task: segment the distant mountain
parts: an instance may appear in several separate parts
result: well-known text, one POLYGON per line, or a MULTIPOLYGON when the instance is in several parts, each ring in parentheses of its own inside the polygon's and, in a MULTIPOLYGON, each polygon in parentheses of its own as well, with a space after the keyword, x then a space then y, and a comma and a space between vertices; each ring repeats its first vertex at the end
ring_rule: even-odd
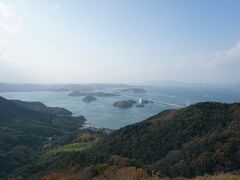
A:
POLYGON ((24 92, 41 91, 51 91, 49 90, 54 91, 56 88, 56 90, 62 87, 59 85, 49 85, 33 84, 12 84, 4 83, 0 83, 0 92, 24 92))
POLYGON ((77 90, 74 91, 68 94, 70 96, 86 96, 90 93, 85 92, 81 92, 77 90))
POLYGON ((125 88, 132 87, 127 85, 121 84, 51 84, 47 85, 41 84, 16 84, 4 83, 0 83, 0 92, 24 92, 43 91, 60 92, 77 91, 88 92, 96 90, 102 90, 120 88, 125 88))
POLYGON ((70 96, 91 96, 102 97, 106 97, 119 96, 119 93, 118 92, 110 93, 112 92, 107 93, 109 92, 81 92, 77 90, 74 91, 68 94, 70 96))
POLYGON ((227 86, 234 87, 240 87, 240 82, 208 82, 192 82, 176 81, 168 80, 166 81, 151 81, 142 83, 142 85, 149 86, 167 86, 188 87, 229 87, 227 86))

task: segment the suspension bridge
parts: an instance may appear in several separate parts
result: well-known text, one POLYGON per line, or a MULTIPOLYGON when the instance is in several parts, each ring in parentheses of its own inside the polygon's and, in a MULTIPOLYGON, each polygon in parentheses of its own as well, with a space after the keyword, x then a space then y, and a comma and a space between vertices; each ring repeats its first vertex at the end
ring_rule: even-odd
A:
POLYGON ((130 88, 129 95, 124 93, 117 92, 113 92, 108 90, 104 90, 100 92, 111 94, 118 96, 121 96, 129 98, 136 99, 138 100, 139 104, 142 104, 143 101, 145 101, 156 104, 162 105, 169 106, 177 108, 182 108, 190 105, 190 104, 189 100, 184 107, 184 105, 180 105, 175 103, 172 103, 161 101, 150 99, 147 97, 139 97, 131 94, 133 94, 133 93, 131 89, 130 88))

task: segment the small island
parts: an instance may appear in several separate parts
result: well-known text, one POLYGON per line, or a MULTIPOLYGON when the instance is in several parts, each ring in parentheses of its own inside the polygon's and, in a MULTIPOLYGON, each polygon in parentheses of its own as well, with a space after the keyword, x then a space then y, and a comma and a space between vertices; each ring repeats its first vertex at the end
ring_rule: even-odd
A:
POLYGON ((89 94, 86 92, 81 92, 77 90, 74 91, 68 94, 70 96, 86 96, 89 94))
POLYGON ((84 97, 83 100, 84 102, 89 103, 93 101, 96 101, 97 99, 97 98, 93 96, 88 95, 84 97))
POLYGON ((123 101, 118 101, 113 104, 114 107, 123 108, 129 108, 133 106, 133 105, 137 103, 135 100, 121 100, 123 101))
POLYGON ((91 96, 102 97, 106 97, 119 96, 120 94, 115 92, 111 93, 112 92, 82 92, 78 90, 76 90, 68 94, 70 96, 91 96))

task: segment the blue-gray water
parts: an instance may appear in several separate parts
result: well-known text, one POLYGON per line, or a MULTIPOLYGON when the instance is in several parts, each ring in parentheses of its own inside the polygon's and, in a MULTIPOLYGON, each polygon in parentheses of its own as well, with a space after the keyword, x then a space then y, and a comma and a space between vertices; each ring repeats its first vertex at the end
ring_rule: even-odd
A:
MULTIPOLYGON (((66 94, 68 93, 58 92, 13 92, 9 93, 0 93, 0 95, 8 99, 18 99, 28 101, 40 101, 44 103, 49 106, 54 106, 63 107, 72 111, 74 115, 83 115, 87 119, 87 123, 93 126, 100 127, 110 128, 114 129, 122 127, 136 122, 141 121, 159 112, 164 110, 174 108, 167 106, 154 104, 150 107, 140 108, 134 107, 126 109, 121 109, 113 107, 113 103, 118 100, 125 99, 129 99, 129 98, 117 96, 118 97, 97 97, 97 101, 86 103, 82 101, 82 97, 71 97, 66 94)), ((240 102, 240 87, 215 87, 211 86, 207 87, 172 87, 146 87, 147 93, 143 94, 133 94, 136 96, 147 97, 154 100, 159 101, 164 101, 181 105, 185 105, 188 100, 192 103, 207 101, 214 101, 230 103, 235 102, 240 102)))

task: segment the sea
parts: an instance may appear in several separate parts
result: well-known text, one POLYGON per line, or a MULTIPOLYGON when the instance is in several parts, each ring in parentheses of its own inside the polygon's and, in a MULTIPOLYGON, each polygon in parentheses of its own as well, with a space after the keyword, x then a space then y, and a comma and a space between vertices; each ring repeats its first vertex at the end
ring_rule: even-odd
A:
MULTIPOLYGON (((48 106, 57 107, 62 107, 72 111, 74 116, 84 116, 86 119, 86 125, 101 128, 117 129, 146 119, 165 110, 179 108, 174 106, 153 103, 151 106, 139 107, 134 106, 130 108, 123 109, 113 106, 113 103, 120 100, 126 100, 130 99, 132 98, 123 96, 103 97, 97 97, 97 100, 90 103, 86 103, 82 101, 83 97, 76 97, 68 96, 68 92, 48 92, 44 91, 40 92, 4 92, 0 93, 0 96, 10 99, 17 99, 25 101, 38 101, 42 102, 48 106)), ((151 100, 176 104, 184 107, 188 104, 194 104, 200 102, 212 101, 216 102, 229 103, 240 102, 240 86, 172 86, 145 86, 146 93, 131 93, 125 94, 151 100)))

